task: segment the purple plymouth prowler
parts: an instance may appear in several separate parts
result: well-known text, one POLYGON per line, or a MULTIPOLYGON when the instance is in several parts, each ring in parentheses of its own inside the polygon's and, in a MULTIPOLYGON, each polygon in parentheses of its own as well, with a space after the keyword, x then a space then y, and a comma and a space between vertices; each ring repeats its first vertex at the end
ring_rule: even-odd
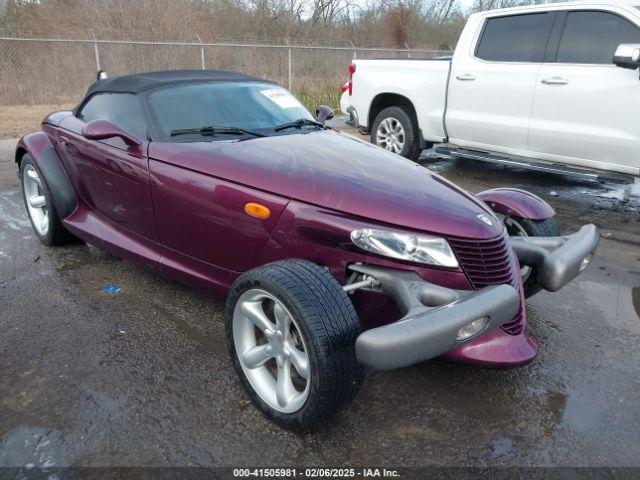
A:
POLYGON ((225 326, 229 351, 238 376, 255 404, 282 427, 296 430, 311 427, 341 409, 359 391, 365 369, 395 369, 438 357, 490 367, 508 368, 529 363, 537 355, 538 345, 526 326, 524 299, 542 289, 555 292, 585 269, 598 245, 598 231, 588 224, 572 235, 558 235, 553 209, 538 197, 518 189, 493 189, 473 195, 413 162, 326 126, 323 121, 333 116, 329 107, 319 106, 315 119, 288 91, 273 83, 237 73, 205 71, 171 71, 131 75, 94 82, 75 110, 55 112, 44 119, 41 131, 25 135, 18 144, 16 155, 26 208, 37 237, 46 245, 59 245, 76 237, 214 294, 226 296, 225 326))

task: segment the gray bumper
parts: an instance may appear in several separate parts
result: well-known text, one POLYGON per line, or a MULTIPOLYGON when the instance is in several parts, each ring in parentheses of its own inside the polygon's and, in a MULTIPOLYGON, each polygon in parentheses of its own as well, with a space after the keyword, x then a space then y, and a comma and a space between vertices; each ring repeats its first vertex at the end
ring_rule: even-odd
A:
POLYGON ((510 237, 511 245, 518 258, 521 265, 529 265, 538 271, 540 285, 546 290, 554 292, 558 290, 575 278, 587 266, 596 250, 599 239, 599 232, 593 224, 582 226, 579 231, 571 235, 558 237, 510 237))
POLYGON ((475 291, 459 291, 446 288, 423 281, 416 273, 366 265, 352 265, 351 269, 366 275, 375 277, 381 290, 395 301, 404 315, 400 320, 391 324, 368 330, 359 335, 356 341, 356 354, 359 361, 365 365, 380 370, 394 369, 431 359, 475 338, 483 332, 497 327, 509 321, 517 314, 520 304, 519 293, 510 285, 495 285, 475 291), (482 332, 462 341, 457 339, 458 332, 461 328, 482 317, 488 317, 488 322, 482 332))

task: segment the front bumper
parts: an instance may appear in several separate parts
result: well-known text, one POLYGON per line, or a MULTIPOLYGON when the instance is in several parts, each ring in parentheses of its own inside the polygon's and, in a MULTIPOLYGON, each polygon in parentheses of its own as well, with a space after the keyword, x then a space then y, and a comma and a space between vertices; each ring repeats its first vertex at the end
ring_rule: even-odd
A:
MULTIPOLYGON (((516 289, 506 284, 489 286, 476 291, 462 291, 445 288, 425 281, 413 272, 368 265, 351 265, 350 269, 375 280, 379 290, 393 299, 404 315, 401 319, 393 323, 365 331, 356 339, 356 356, 362 364, 380 370, 400 368, 446 354, 445 358, 496 367, 510 367, 528 363, 537 355, 538 347, 534 338, 526 330, 520 335, 510 335, 497 328, 515 317, 520 307, 520 294, 516 289), (466 340, 458 340, 458 333, 461 328, 482 317, 488 318, 486 328, 466 340)), ((594 225, 586 225, 573 235, 558 237, 511 237, 511 244, 521 264, 535 267, 542 287, 549 291, 557 291, 581 273, 588 264, 597 247, 600 234, 594 225)))
POLYGON ((537 270, 539 283, 545 290, 553 292, 557 291, 572 280, 586 268, 596 250, 599 240, 599 233, 593 223, 582 227, 572 235, 556 237, 510 237, 511 245, 518 258, 520 265, 528 265, 537 270))
POLYGON ((385 370, 399 368, 434 358, 476 338, 484 332, 496 328, 512 319, 517 314, 520 304, 519 293, 510 285, 496 285, 473 291, 461 291, 450 289, 426 282, 413 272, 366 265, 352 265, 352 270, 375 278, 381 290, 394 300, 404 314, 401 319, 391 324, 371 329, 360 334, 356 341, 356 356, 361 363, 374 369, 385 370), (457 340, 458 330, 476 320, 484 317, 488 319, 487 325, 481 332, 465 340, 457 340))

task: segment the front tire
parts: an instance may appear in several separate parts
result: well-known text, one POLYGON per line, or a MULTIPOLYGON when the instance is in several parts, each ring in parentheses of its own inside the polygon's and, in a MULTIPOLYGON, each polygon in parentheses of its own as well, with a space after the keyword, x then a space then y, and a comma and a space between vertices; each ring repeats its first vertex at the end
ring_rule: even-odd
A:
POLYGON ((61 245, 73 241, 74 237, 64 228, 53 204, 51 194, 42 179, 42 173, 29 154, 25 154, 22 158, 20 165, 20 176, 24 202, 34 231, 40 242, 48 246, 61 245))
MULTIPOLYGON (((545 236, 549 237, 560 236, 557 225, 553 217, 541 220, 534 220, 517 217, 505 217, 504 222, 510 236, 545 236)), ((542 290, 539 279, 539 271, 535 268, 526 266, 522 267, 523 279, 523 287, 526 299, 530 297, 542 290)))
POLYGON ((374 121, 371 130, 371 143, 390 151, 415 161, 418 159, 421 153, 419 131, 417 123, 409 112, 405 108, 398 106, 394 106, 386 108, 379 112, 374 121))
POLYGON ((361 330, 358 318, 351 301, 336 280, 323 268, 305 260, 285 260, 259 267, 244 274, 232 285, 226 302, 225 317, 226 338, 234 367, 251 399, 269 418, 284 428, 296 431, 313 427, 336 413, 356 395, 363 381, 363 368, 355 358, 355 341, 361 330))

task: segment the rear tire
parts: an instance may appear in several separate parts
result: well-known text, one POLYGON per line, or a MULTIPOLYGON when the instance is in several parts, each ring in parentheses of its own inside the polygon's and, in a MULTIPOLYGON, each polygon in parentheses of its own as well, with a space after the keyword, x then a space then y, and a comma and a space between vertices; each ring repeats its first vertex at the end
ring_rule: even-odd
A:
POLYGON ((421 153, 419 133, 419 127, 413 117, 405 108, 398 106, 394 106, 386 108, 379 112, 374 121, 371 130, 371 143, 410 159, 414 161, 418 159, 421 153))
MULTIPOLYGON (((534 220, 517 217, 506 217, 504 220, 509 235, 516 236, 542 236, 551 237, 560 235, 557 225, 553 217, 541 220, 534 220)), ((530 297, 542 290, 539 279, 539 271, 535 268, 529 267, 529 273, 523 277, 523 287, 526 299, 530 297)))
POLYGON ((225 333, 232 361, 241 382, 252 400, 269 418, 282 427, 296 431, 310 428, 325 421, 353 399, 363 382, 363 368, 355 358, 355 341, 361 330, 358 317, 350 300, 340 285, 327 271, 315 264, 304 260, 284 260, 256 268, 242 275, 231 287, 225 307, 225 333))
POLYGON ((49 246, 60 245, 74 241, 75 237, 64 228, 53 204, 51 195, 43 179, 42 173, 29 154, 25 154, 22 158, 20 165, 20 176, 24 202, 35 234, 42 243, 49 246))

